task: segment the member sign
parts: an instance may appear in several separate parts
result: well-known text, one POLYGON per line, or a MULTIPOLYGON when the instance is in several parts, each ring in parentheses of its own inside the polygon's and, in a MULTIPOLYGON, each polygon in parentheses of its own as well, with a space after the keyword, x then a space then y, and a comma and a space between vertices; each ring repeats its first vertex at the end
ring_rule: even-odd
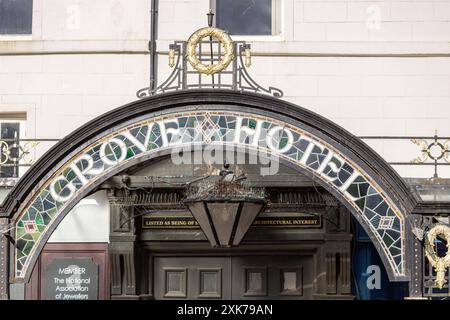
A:
POLYGON ((45 279, 46 285, 45 290, 46 300, 94 300, 98 299, 98 289, 99 267, 91 258, 56 258, 47 266, 45 279))

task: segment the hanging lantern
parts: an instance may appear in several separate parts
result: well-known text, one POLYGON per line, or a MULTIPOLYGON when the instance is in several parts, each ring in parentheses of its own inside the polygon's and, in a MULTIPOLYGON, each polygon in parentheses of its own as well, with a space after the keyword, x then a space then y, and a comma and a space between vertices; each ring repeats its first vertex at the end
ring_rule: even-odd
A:
POLYGON ((244 179, 235 177, 230 170, 227 174, 223 175, 221 179, 189 191, 188 197, 184 201, 192 214, 197 221, 212 246, 217 247, 225 247, 238 246, 242 240, 257 216, 262 210, 266 203, 263 190, 256 190, 245 186, 241 183, 244 179))

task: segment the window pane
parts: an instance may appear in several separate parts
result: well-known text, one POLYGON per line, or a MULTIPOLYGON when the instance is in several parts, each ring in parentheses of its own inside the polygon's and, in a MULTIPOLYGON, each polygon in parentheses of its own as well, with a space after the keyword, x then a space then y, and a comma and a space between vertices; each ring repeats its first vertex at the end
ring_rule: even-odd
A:
POLYGON ((248 275, 248 290, 251 291, 261 291, 262 289, 262 273, 258 272, 250 272, 248 275))
MULTIPOLYGON (((5 139, 15 139, 15 133, 17 133, 16 137, 20 137, 20 127, 19 123, 10 123, 6 122, 0 124, 0 140, 5 139)), ((16 177, 18 172, 18 166, 13 166, 14 162, 8 159, 0 168, 0 177, 4 178, 11 177, 16 177)), ((11 148, 15 141, 7 141, 8 148, 6 148, 5 144, 0 144, 0 152, 2 161, 4 161, 6 156, 10 158, 16 158, 19 156, 18 152, 19 152, 18 148, 11 148), (9 150, 9 155, 4 154, 5 150, 9 150)))
POLYGON ((169 272, 168 275, 168 291, 170 292, 172 291, 177 292, 181 292, 182 290, 182 282, 183 278, 181 273, 177 272, 169 272))
POLYGON ((0 0, 0 34, 32 34, 32 0, 0 0))
POLYGON ((6 139, 13 139, 16 135, 18 138, 19 134, 19 123, 13 123, 5 122, 1 124, 1 138, 6 139), (17 135, 16 133, 17 131, 17 135))
POLYGON ((202 275, 203 277, 202 282, 203 288, 202 293, 215 293, 218 291, 217 284, 218 276, 218 272, 203 272, 202 275))
POLYGON ((216 0, 216 10, 217 14, 216 19, 216 26, 227 31, 233 35, 272 35, 272 0, 216 0))
POLYGON ((283 275, 283 288, 285 291, 296 290, 297 288, 297 272, 284 272, 283 275))

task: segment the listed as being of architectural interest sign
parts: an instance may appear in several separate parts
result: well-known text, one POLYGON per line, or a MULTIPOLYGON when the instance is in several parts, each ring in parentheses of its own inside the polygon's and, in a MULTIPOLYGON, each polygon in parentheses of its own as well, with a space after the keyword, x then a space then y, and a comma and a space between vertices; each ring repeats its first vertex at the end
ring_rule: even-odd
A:
MULTIPOLYGON (((309 216, 258 216, 253 223, 252 226, 261 227, 285 227, 308 228, 318 228, 322 227, 322 221, 320 216, 314 215, 309 216)), ((150 214, 142 216, 142 229, 179 229, 200 228, 200 226, 193 216, 157 216, 150 214)))

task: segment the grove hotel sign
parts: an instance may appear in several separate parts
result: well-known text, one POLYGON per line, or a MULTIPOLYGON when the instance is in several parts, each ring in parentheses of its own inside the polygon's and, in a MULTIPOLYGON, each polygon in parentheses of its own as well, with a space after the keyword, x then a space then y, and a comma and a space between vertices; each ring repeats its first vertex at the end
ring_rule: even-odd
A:
MULTIPOLYGON (((353 163, 335 148, 311 133, 299 128, 271 117, 248 113, 216 110, 199 110, 195 111, 170 113, 161 116, 144 119, 115 130, 93 142, 80 152, 64 162, 56 172, 42 186, 37 195, 28 201, 17 220, 15 231, 16 248, 15 253, 15 278, 24 278, 30 265, 33 255, 60 214, 73 206, 75 201, 82 192, 94 189, 99 182, 142 159, 146 159, 171 151, 173 161, 181 161, 180 150, 185 151, 197 146, 214 147, 233 146, 267 154, 313 175, 325 183, 350 206, 375 239, 396 275, 404 275, 404 224, 403 217, 399 210, 389 199, 381 188, 359 167, 353 163)), ((277 174, 268 170, 266 174, 277 174)))

